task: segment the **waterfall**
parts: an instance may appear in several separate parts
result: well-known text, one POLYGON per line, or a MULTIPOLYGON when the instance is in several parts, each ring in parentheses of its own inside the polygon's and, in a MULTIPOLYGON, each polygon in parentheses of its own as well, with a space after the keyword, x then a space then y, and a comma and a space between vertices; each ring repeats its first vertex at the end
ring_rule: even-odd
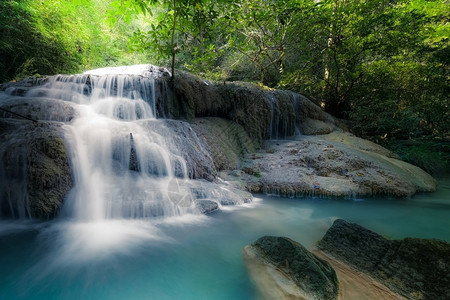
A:
MULTIPOLYGON (((159 218, 183 215, 189 213, 199 213, 190 188, 185 184, 188 179, 185 160, 177 153, 176 145, 170 144, 170 140, 161 134, 164 123, 156 118, 155 83, 155 76, 137 76, 129 74, 114 74, 106 69, 101 69, 97 73, 93 71, 80 75, 66 76, 60 75, 50 78, 46 84, 28 92, 27 97, 48 97, 73 103, 78 115, 72 122, 65 125, 65 135, 70 149, 75 185, 69 195, 63 210, 64 215, 80 220, 92 221, 107 219, 132 218, 159 218)), ((110 69, 121 73, 125 70, 110 69)))
POLYGON ((269 104, 270 112, 270 139, 273 140, 290 138, 299 134, 299 131, 296 122, 299 116, 298 114, 299 110, 298 99, 299 95, 292 92, 280 91, 268 92, 266 97, 269 104))

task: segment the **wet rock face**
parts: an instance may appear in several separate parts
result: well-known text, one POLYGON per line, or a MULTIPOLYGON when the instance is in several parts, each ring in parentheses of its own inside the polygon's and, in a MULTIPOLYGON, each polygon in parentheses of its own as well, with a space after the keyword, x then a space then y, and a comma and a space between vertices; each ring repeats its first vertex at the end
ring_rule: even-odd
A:
POLYGON ((45 76, 41 77, 31 76, 33 77, 28 77, 16 82, 9 82, 0 84, 0 91, 4 91, 11 95, 18 96, 24 96, 28 90, 34 87, 42 85, 46 83, 48 79, 49 78, 45 76))
MULTIPOLYGON (((28 97, 10 97, 2 101, 0 107, 20 115, 34 120, 47 121, 69 122, 77 116, 77 114, 71 103, 54 99, 46 98, 39 98, 39 99, 28 97)), ((15 118, 22 119, 22 118, 4 111, 0 111, 0 117, 7 118, 15 118)))
POLYGON ((252 140, 242 126, 234 122, 220 118, 198 118, 191 122, 191 126, 196 133, 207 145, 212 156, 216 170, 232 170, 237 168, 242 155, 254 152, 256 148, 255 142, 252 140))
POLYGON ((216 84, 210 83, 186 72, 178 72, 172 85, 173 97, 167 103, 167 116, 173 118, 184 118, 188 120, 206 117, 218 117, 233 121, 242 126, 258 146, 266 139, 277 139, 289 137, 295 135, 298 126, 302 133, 307 135, 326 134, 336 130, 340 130, 344 127, 331 116, 323 111, 319 107, 303 96, 288 91, 276 90, 268 90, 254 84, 239 82, 230 82, 223 84, 216 84))
POLYGON ((2 217, 25 218, 52 218, 59 211, 66 195, 70 190, 73 184, 69 162, 61 129, 61 124, 42 122, 37 123, 8 119, 0 119, 0 157, 1 161, 0 174, 1 179, 0 188, 0 213, 2 217))
POLYGON ((444 241, 429 239, 407 238, 400 240, 388 240, 379 235, 356 224, 349 223, 343 220, 336 220, 318 245, 321 250, 371 276, 387 286, 392 290, 410 299, 447 299, 450 294, 450 244, 444 241))
MULTIPOLYGON (((158 129, 162 135, 174 145, 176 145, 178 154, 186 161, 187 173, 190 179, 204 179, 212 182, 216 173, 213 159, 204 141, 198 137, 196 133, 192 128, 189 123, 181 121, 166 119, 168 120, 164 120, 164 127, 159 127, 158 129)), ((149 125, 154 123, 150 122, 149 125)))
POLYGON ((271 298, 284 299, 337 299, 338 295, 338 282, 335 271, 326 261, 320 259, 308 251, 301 244, 284 237, 265 236, 260 238, 252 244, 244 247, 244 256, 249 266, 251 274, 264 296, 271 298))
MULTIPOLYGON (((191 123, 166 119, 163 126, 154 129, 154 122, 145 121, 149 129, 156 130, 179 147, 173 157, 174 175, 180 179, 186 170, 189 178, 218 182, 217 175, 221 171, 220 178, 234 182, 234 187, 257 193, 273 193, 285 196, 323 195, 328 196, 361 196, 382 195, 401 197, 408 197, 417 192, 435 191, 436 181, 420 169, 395 159, 387 150, 342 132, 342 125, 306 98, 288 91, 267 90, 253 84, 241 83, 211 84, 191 74, 180 72, 172 84, 164 75, 155 82, 155 99, 157 116, 175 119, 187 119, 191 123), (299 129, 303 135, 293 141, 266 141, 267 139, 291 137, 299 129), (264 146, 256 154, 255 149, 264 146)), ((62 125, 77 119, 77 113, 72 103, 44 97, 20 97, 35 86, 43 85, 49 78, 29 78, 19 82, 0 85, 0 101, 0 107, 39 121, 36 125, 0 110, 0 158, 2 162, 0 177, 5 178, 0 185, 2 216, 23 217, 50 217, 56 214, 72 184, 68 160, 63 144, 62 125)), ((130 154, 125 160, 127 169, 138 173, 142 168, 138 162, 136 149, 131 145, 130 154)), ((144 91, 150 91, 139 78, 144 91)))

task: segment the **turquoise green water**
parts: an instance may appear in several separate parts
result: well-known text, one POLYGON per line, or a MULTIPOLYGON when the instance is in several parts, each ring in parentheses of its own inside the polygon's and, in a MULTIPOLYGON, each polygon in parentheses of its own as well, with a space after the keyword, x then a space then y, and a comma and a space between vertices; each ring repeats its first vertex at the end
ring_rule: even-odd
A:
POLYGON ((450 180, 444 180, 437 193, 420 195, 408 200, 368 199, 346 200, 334 200, 314 198, 293 199, 262 197, 250 205, 232 208, 206 216, 189 216, 154 224, 136 221, 110 221, 98 223, 82 223, 55 221, 42 223, 0 221, 0 299, 208 299, 256 299, 258 295, 249 278, 241 256, 242 247, 263 235, 287 236, 300 242, 307 247, 312 247, 323 235, 336 218, 343 218, 351 222, 356 222, 389 238, 401 238, 409 236, 450 240, 450 180))

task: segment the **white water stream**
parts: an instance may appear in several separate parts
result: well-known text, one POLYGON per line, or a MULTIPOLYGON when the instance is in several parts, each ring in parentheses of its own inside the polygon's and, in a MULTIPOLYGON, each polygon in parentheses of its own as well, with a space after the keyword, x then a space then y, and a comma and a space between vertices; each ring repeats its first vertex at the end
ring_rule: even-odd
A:
POLYGON ((132 75, 114 74, 121 72, 139 75, 141 66, 136 68, 102 69, 81 75, 52 77, 44 86, 30 91, 27 95, 32 97, 43 96, 72 102, 78 114, 71 124, 66 125, 67 132, 66 137, 72 151, 72 162, 75 182, 75 186, 67 200, 63 213, 78 220, 95 221, 106 219, 135 218, 160 218, 199 213, 189 189, 182 184, 187 180, 185 160, 177 154, 176 145, 169 144, 169 140, 157 130, 165 125, 156 119, 155 98, 155 78, 132 75))

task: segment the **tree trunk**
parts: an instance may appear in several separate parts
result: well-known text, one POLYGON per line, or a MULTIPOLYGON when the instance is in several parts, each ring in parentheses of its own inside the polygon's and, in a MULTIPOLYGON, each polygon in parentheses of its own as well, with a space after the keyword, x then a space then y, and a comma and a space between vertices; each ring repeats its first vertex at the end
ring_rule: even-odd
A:
POLYGON ((173 8, 174 12, 173 19, 173 24, 171 40, 172 61, 171 66, 171 77, 172 81, 174 79, 175 71, 175 53, 176 55, 175 46, 175 37, 176 27, 177 13, 176 0, 173 0, 173 8))

